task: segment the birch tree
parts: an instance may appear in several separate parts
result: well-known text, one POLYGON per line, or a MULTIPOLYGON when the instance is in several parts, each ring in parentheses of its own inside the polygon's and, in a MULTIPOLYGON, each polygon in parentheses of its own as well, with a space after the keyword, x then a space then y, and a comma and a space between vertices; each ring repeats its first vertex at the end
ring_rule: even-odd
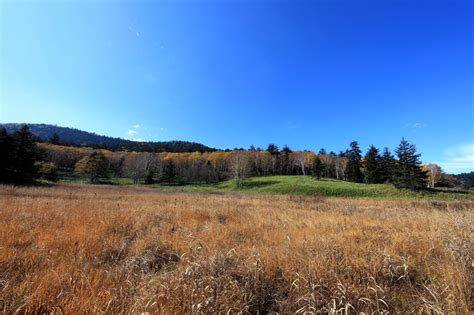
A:
POLYGON ((430 188, 434 188, 436 184, 440 182, 443 178, 443 173, 442 169, 439 165, 432 163, 428 163, 430 164, 423 165, 423 169, 427 172, 428 177, 427 178, 427 186, 430 188))
POLYGON ((149 176, 153 177, 158 170, 159 163, 159 159, 155 154, 151 153, 139 153, 128 157, 125 162, 125 167, 127 175, 131 178, 134 184, 138 184, 140 180, 147 178, 149 176))
POLYGON ((304 177, 306 174, 306 170, 305 172, 307 161, 307 152, 301 151, 295 151, 290 155, 292 163, 296 166, 300 168, 303 175, 304 177))
POLYGON ((236 152, 230 156, 229 161, 229 167, 232 178, 235 179, 237 187, 242 187, 244 179, 249 175, 251 165, 249 156, 243 152, 236 152))

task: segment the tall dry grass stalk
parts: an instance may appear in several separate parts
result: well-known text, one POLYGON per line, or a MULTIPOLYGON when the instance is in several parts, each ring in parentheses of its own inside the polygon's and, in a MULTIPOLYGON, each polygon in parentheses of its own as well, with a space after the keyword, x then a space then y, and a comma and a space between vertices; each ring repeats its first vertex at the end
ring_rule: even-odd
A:
POLYGON ((6 313, 182 313, 359 313, 468 313, 470 308, 470 270, 473 250, 474 202, 428 202, 334 199, 286 196, 260 196, 193 194, 162 192, 142 187, 62 186, 48 188, 17 188, 0 185, 0 310, 6 313))

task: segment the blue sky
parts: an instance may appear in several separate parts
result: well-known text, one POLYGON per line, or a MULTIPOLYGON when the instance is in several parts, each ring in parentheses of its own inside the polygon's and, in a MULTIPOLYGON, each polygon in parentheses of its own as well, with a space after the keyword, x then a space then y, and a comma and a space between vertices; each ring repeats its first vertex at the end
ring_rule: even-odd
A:
POLYGON ((358 140, 365 151, 370 144, 394 148, 402 136, 416 144, 424 161, 438 162, 449 172, 473 171, 474 167, 473 27, 474 10, 472 1, 392 1, 315 0, 311 1, 67 1, 1 1, 0 122, 51 123, 118 137, 151 140, 190 140, 221 148, 258 146, 265 147, 268 143, 287 144, 293 149, 344 150, 352 140, 358 140))

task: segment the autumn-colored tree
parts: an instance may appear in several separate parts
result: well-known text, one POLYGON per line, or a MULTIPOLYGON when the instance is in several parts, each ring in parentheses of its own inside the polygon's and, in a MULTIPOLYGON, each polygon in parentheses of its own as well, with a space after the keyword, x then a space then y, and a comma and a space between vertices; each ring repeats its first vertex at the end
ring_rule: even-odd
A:
POLYGON ((307 152, 301 151, 296 151, 292 153, 291 152, 290 159, 291 161, 294 166, 299 168, 300 169, 303 176, 307 175, 306 174, 306 165, 308 161, 307 158, 307 152))
POLYGON ((225 179, 227 175, 227 158, 229 154, 229 152, 211 152, 207 158, 214 170, 217 178, 219 181, 225 179))
POLYGON ((103 153, 94 152, 91 154, 83 158, 76 163, 75 168, 75 172, 79 175, 90 180, 90 182, 94 183, 98 182, 102 178, 108 178, 108 172, 109 164, 108 160, 103 153))
POLYGON ((433 163, 429 163, 422 166, 422 168, 427 174, 427 186, 430 188, 434 188, 436 184, 443 180, 444 174, 442 168, 438 165, 433 163))
POLYGON ((48 181, 52 181, 54 182, 58 180, 57 166, 52 162, 38 161, 34 163, 37 170, 37 172, 40 178, 48 181))
POLYGON ((134 184, 138 184, 140 180, 144 180, 147 179, 147 183, 152 183, 155 175, 157 171, 159 164, 159 160, 156 154, 152 153, 135 153, 129 156, 125 161, 125 167, 126 173, 132 180, 134 184))
POLYGON ((335 165, 335 169, 336 179, 341 180, 345 180, 346 178, 346 169, 348 161, 347 157, 346 157, 343 155, 340 154, 336 156, 334 164, 335 165))
POLYGON ((264 176, 271 174, 273 165, 274 156, 272 156, 270 152, 266 151, 260 151, 259 154, 260 164, 262 172, 264 176))
POLYGON ((250 170, 250 161, 249 157, 246 153, 242 152, 236 152, 229 158, 229 165, 232 177, 235 181, 236 187, 238 188, 242 187, 245 179, 248 175, 250 170))

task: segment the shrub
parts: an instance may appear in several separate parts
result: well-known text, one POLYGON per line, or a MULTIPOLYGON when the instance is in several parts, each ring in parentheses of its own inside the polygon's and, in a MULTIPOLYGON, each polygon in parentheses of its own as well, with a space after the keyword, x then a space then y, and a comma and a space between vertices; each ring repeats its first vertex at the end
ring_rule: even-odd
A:
POLYGON ((37 161, 35 164, 36 169, 40 178, 46 180, 55 182, 58 179, 57 168, 55 164, 51 162, 37 161))

